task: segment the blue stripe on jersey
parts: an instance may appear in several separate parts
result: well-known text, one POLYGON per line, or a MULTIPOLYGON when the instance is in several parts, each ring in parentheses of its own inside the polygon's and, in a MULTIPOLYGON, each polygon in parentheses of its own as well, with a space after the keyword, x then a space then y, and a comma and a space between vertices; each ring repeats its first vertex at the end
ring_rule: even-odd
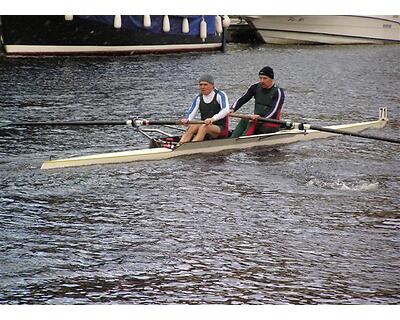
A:
POLYGON ((195 108, 197 103, 197 98, 198 100, 200 98, 200 94, 199 94, 193 99, 191 107, 189 108, 185 114, 185 118, 188 118, 191 113, 192 113, 195 108))
POLYGON ((224 92, 220 91, 219 90, 217 94, 219 94, 221 98, 221 102, 222 104, 221 109, 223 109, 229 107, 227 104, 226 100, 226 96, 224 92))

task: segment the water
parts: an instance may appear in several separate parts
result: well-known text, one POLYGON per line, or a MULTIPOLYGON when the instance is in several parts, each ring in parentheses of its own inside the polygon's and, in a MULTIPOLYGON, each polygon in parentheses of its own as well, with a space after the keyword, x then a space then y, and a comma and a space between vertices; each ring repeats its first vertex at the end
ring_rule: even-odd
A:
MULTIPOLYGON (((383 142, 346 137, 281 146, 155 161, 41 171, 40 164, 51 156, 61 157, 147 147, 147 140, 124 127, 82 127, 2 130, 0 136, 0 304, 314 304, 398 304, 400 300, 400 277, 398 265, 400 258, 400 179, 399 146, 383 142)), ((258 69, 267 64, 274 67, 278 84, 286 91, 285 117, 321 125, 362 121, 377 117, 379 106, 388 106, 391 122, 383 129, 368 132, 378 135, 399 138, 400 45, 254 47, 230 45, 226 53, 154 55, 98 58, 42 58, 8 59, 0 64, 0 96, 1 118, 12 121, 91 120, 119 120, 135 117, 159 119, 180 117, 197 91, 196 79, 204 72, 215 74, 217 86, 227 93, 231 103, 256 81, 258 69)), ((240 111, 249 112, 254 104, 250 103, 240 111)))

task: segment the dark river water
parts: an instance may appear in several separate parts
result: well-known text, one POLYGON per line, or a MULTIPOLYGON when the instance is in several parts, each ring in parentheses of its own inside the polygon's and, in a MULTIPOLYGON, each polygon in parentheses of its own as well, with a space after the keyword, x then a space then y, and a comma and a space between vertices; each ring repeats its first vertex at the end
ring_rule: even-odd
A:
MULTIPOLYGON (((148 147, 146 139, 126 127, 103 127, 9 129, 0 131, 0 304, 396 304, 400 303, 400 145, 350 137, 340 137, 285 146, 192 156, 158 161, 84 167, 41 171, 40 164, 51 156, 62 157, 148 147)), ((400 45, 254 47, 230 45, 226 53, 181 54, 97 58, 10 58, 0 62, 0 112, 2 120, 16 121, 89 120, 123 120, 133 117, 174 120, 182 115, 197 92, 197 78, 206 71, 216 77, 216 85, 227 93, 232 104, 252 83, 256 83, 259 69, 267 64, 274 68, 277 82, 286 92, 285 118, 308 121, 320 125, 365 121, 377 118, 379 106, 388 106, 390 122, 383 130, 369 130, 371 134, 400 139, 400 45)), ((242 112, 251 112, 252 102, 241 108, 242 112)))

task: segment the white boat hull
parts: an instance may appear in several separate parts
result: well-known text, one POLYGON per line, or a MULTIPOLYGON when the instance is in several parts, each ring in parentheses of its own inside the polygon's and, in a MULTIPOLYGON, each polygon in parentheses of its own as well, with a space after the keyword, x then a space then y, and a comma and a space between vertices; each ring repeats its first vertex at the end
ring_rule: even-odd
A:
POLYGON ((400 16, 318 16, 245 16, 247 22, 255 28, 265 43, 274 44, 379 44, 393 42, 400 42, 400 16))
MULTIPOLYGON (((80 166, 99 164, 105 164, 129 162, 149 160, 161 160, 186 155, 204 153, 214 153, 226 150, 245 149, 260 146, 267 146, 280 145, 309 140, 328 138, 338 134, 327 132, 323 132, 315 130, 307 130, 306 132, 296 129, 284 130, 275 133, 246 136, 235 138, 218 139, 199 142, 186 143, 178 147, 173 150, 168 148, 155 148, 136 150, 115 152, 93 155, 46 161, 42 164, 41 169, 49 169, 80 166)), ((382 109, 380 119, 373 121, 340 125, 327 126, 327 128, 352 132, 360 132, 364 130, 373 128, 377 129, 385 126, 388 120, 386 114, 386 109, 382 109)))
POLYGON ((82 55, 87 54, 130 54, 137 53, 170 52, 199 51, 216 50, 222 48, 222 44, 218 43, 206 43, 202 44, 176 44, 170 45, 166 44, 162 45, 149 45, 127 46, 65 46, 57 45, 59 46, 45 45, 5 45, 5 51, 10 55, 69 55, 78 54, 82 55))

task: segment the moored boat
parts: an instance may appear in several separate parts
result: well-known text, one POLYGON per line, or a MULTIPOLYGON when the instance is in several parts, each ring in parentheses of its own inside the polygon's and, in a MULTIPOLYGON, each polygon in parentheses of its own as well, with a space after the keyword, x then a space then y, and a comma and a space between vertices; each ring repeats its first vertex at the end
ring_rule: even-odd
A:
MULTIPOLYGON (((274 133, 244 136, 237 138, 226 138, 187 143, 180 145, 175 144, 179 138, 167 135, 162 138, 151 138, 149 149, 133 150, 114 152, 61 159, 50 160, 46 161, 42 164, 41 169, 49 169, 82 166, 100 164, 107 164, 151 160, 161 160, 180 156, 205 153, 214 153, 229 150, 245 149, 260 146, 270 146, 281 145, 303 141, 327 138, 338 135, 338 133, 351 135, 352 133, 356 134, 367 129, 376 129, 383 128, 388 121, 387 112, 386 108, 380 108, 379 119, 371 121, 322 127, 317 127, 321 130, 313 130, 309 125, 301 124, 296 124, 295 128, 283 130, 274 133)), ((144 129, 137 128, 145 135, 150 138, 144 129)))
POLYGON ((49 55, 128 55, 142 53, 157 53, 195 51, 204 51, 223 50, 225 46, 225 33, 230 19, 226 16, 211 15, 201 16, 151 15, 145 16, 120 15, 110 16, 67 16, 55 15, 51 16, 7 15, 1 17, 2 26, 0 30, 4 51, 7 56, 49 55))
POLYGON ((250 26, 244 18, 240 16, 231 16, 230 19, 230 24, 227 30, 227 43, 262 43, 263 40, 258 33, 254 28, 250 26))
POLYGON ((400 42, 400 15, 375 15, 367 16, 345 15, 301 15, 283 16, 264 15, 262 16, 243 16, 251 27, 256 30, 265 43, 270 44, 374 44, 393 43, 400 42))

